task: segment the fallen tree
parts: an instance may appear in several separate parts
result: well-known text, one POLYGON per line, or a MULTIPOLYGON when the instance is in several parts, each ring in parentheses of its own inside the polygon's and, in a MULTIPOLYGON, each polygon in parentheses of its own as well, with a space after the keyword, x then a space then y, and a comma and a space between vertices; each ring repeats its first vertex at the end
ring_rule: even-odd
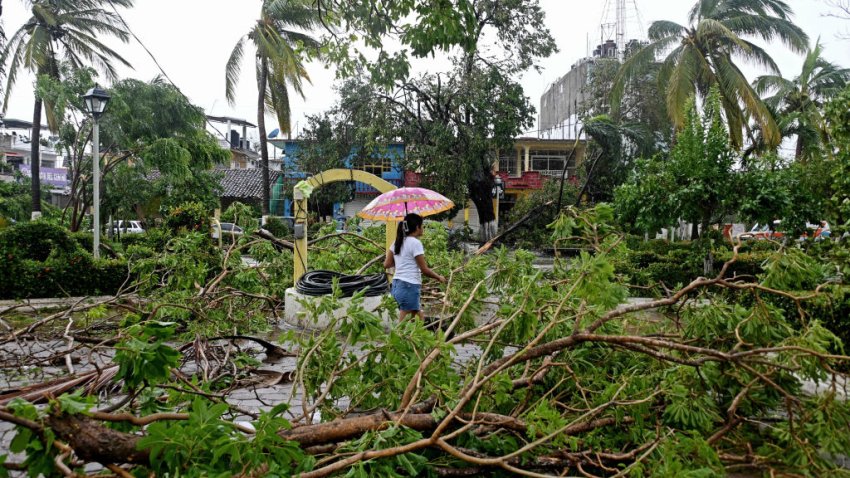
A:
MULTIPOLYGON (((532 269, 530 254, 498 252, 466 261, 460 255, 434 255, 435 263, 455 264, 443 302, 433 312, 445 320, 445 330, 433 333, 414 320, 384 328, 377 314, 364 313, 357 298, 330 329, 292 338, 287 348, 298 352, 290 370, 290 397, 246 421, 228 400, 222 374, 230 368, 227 347, 216 352, 200 337, 182 354, 167 351, 175 325, 141 320, 131 324, 117 350, 139 347, 150 355, 116 356, 122 393, 132 397, 116 404, 80 394, 55 397, 46 409, 16 400, 0 411, 0 417, 20 430, 14 451, 26 452, 26 461, 4 466, 59 473, 90 463, 100 463, 116 474, 147 473, 331 476, 413 476, 430 472, 443 476, 465 476, 500 471, 524 475, 643 476, 721 475, 738 470, 770 474, 848 475, 835 459, 850 446, 850 411, 844 390, 846 378, 837 368, 848 361, 834 336, 809 314, 809 304, 822 298, 823 285, 840 279, 825 275, 829 270, 797 251, 778 251, 757 281, 729 278, 727 272, 737 259, 737 252, 716 276, 699 278, 658 300, 627 301, 627 278, 618 276, 613 265, 625 246, 618 232, 598 220, 606 214, 598 208, 582 214, 571 210, 551 225, 555 241, 582 241, 593 251, 557 265, 548 278, 532 269), (176 372, 182 355, 198 363, 191 377, 176 372)), ((340 307, 335 297, 305 307, 309 314, 340 307)))

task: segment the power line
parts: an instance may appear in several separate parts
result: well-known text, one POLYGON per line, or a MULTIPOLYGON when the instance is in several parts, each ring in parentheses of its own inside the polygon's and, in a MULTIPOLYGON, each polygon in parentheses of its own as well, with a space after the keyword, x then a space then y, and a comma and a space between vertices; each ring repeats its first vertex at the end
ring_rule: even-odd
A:
MULTIPOLYGON (((173 81, 161 65, 155 56, 141 40, 130 27, 129 25, 123 17, 118 11, 115 5, 111 4, 113 10, 129 33, 145 51, 154 63, 166 80, 183 95, 181 88, 173 81)), ((223 133, 211 122, 207 119, 205 114, 205 122, 220 135, 223 139, 228 140, 227 135, 223 133)))

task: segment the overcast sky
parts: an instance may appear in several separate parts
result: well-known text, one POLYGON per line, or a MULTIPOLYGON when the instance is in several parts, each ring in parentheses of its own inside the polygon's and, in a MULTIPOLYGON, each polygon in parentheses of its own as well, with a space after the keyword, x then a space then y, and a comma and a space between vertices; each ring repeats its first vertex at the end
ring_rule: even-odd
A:
MULTIPOLYGON (((249 29, 259 13, 260 0, 136 0, 136 7, 122 13, 131 28, 153 53, 171 78, 193 102, 213 115, 225 115, 256 120, 256 91, 253 68, 248 54, 235 105, 227 105, 224 93, 224 77, 225 65, 234 44, 249 29)), ((587 55, 588 37, 594 44, 601 37, 599 24, 611 21, 603 19, 607 0, 539 0, 547 15, 547 22, 560 50, 557 54, 541 62, 542 73, 530 72, 521 78, 526 94, 538 107, 540 97, 548 85, 566 73, 576 61, 587 55)), ((819 35, 826 46, 826 56, 832 61, 850 67, 850 41, 837 39, 837 35, 850 31, 850 22, 823 16, 830 10, 824 0, 787 0, 795 13, 795 21, 815 40, 819 35)), ((307 67, 313 83, 305 87, 305 99, 295 98, 293 102, 293 124, 303 128, 305 115, 315 114, 330 108, 335 100, 333 89, 335 74, 321 64, 315 63, 307 67)), ((685 23, 692 0, 630 0, 629 37, 644 36, 646 27, 654 20, 665 19, 685 23), (639 16, 634 14, 636 4, 639 16)), ((134 65, 134 70, 122 69, 121 76, 149 80, 160 73, 155 64, 135 41, 125 45, 114 39, 106 41, 134 65)), ((7 117, 29 119, 32 114, 32 78, 21 75, 9 105, 7 117)), ((21 1, 6 0, 2 20, 8 37, 12 35, 29 16, 21 1)), ((795 76, 802 64, 802 58, 777 45, 765 45, 787 77, 795 76)), ((419 71, 444 67, 446 61, 439 59, 419 62, 415 67, 419 71)), ((271 117, 267 121, 269 131, 275 128, 276 121, 271 117)), ((758 70, 746 68, 748 75, 762 74, 758 70)))

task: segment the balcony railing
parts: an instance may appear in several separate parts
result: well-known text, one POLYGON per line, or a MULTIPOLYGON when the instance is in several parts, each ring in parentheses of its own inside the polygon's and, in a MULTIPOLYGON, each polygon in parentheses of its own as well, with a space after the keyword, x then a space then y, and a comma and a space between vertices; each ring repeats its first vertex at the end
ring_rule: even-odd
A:
MULTIPOLYGON (((372 195, 378 195, 379 191, 372 187, 360 182, 355 182, 355 194, 372 195)), ((405 180, 401 179, 402 178, 394 179, 384 178, 384 180, 391 183, 397 187, 402 187, 406 185, 405 180)))
POLYGON ((498 173, 502 179, 506 190, 515 189, 523 190, 524 189, 540 189, 543 187, 544 177, 539 171, 532 171, 530 172, 525 172, 519 177, 510 176, 507 172, 502 172, 498 173))
MULTIPOLYGON (((504 186, 506 190, 532 190, 541 189, 545 181, 552 176, 547 176, 538 171, 523 172, 522 176, 517 177, 509 175, 508 172, 503 171, 496 173, 502 178, 504 186)), ((418 187, 421 183, 421 173, 407 172, 405 174, 404 186, 409 187, 418 187)), ((556 176, 560 177, 562 171, 558 171, 556 176)))

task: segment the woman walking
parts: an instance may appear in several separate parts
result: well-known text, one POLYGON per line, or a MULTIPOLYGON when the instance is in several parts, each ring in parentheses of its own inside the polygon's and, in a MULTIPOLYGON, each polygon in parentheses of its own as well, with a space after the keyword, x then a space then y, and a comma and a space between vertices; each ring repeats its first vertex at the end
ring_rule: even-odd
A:
POLYGON ((435 272, 428 267, 424 254, 424 248, 419 238, 423 233, 423 218, 417 214, 408 214, 398 226, 397 237, 393 248, 387 252, 384 264, 385 269, 396 267, 392 285, 392 294, 399 306, 400 312, 399 321, 404 321, 408 315, 417 315, 424 320, 420 302, 421 293, 422 275, 432 278, 442 283, 446 282, 446 278, 435 272))

